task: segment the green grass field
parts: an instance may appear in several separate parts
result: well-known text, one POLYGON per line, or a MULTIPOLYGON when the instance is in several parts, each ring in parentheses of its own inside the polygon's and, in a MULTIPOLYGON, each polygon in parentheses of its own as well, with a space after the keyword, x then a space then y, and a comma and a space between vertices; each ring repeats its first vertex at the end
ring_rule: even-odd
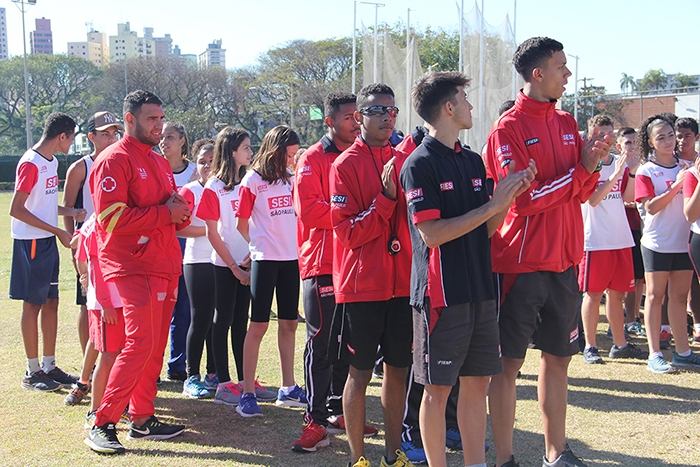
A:
MULTIPOLYGON (((44 394, 20 389, 20 380, 26 364, 19 324, 21 303, 7 299, 12 244, 8 211, 11 193, 3 192, 0 196, 0 228, 6 241, 0 242, 0 368, 8 372, 0 382, 0 466, 48 466, 137 465, 142 467, 168 465, 189 466, 345 466, 349 457, 345 436, 332 436, 331 445, 312 454, 291 453, 291 445, 301 432, 303 409, 278 408, 271 404, 261 404, 265 417, 244 420, 230 408, 214 404, 211 400, 199 401, 182 398, 182 385, 164 381, 156 401, 157 415, 163 419, 185 423, 188 431, 171 441, 126 441, 126 431, 120 431, 120 437, 128 451, 125 456, 107 457, 93 453, 82 443, 86 432, 82 427, 87 406, 67 407, 62 403, 67 391, 44 394)), ((583 457, 590 466, 656 467, 661 466, 700 466, 700 373, 684 372, 672 375, 658 375, 648 372, 641 361, 609 362, 605 365, 585 365, 578 354, 570 366, 568 426, 569 442, 576 454, 583 457)), ((518 401, 515 437, 516 455, 522 467, 540 466, 543 449, 542 423, 536 398, 538 351, 529 351, 518 386, 518 401)), ((73 305, 74 279, 67 250, 62 250, 61 299, 57 353, 58 364, 66 371, 78 374, 81 360, 76 328, 77 307, 73 305)), ((367 441, 367 456, 377 467, 383 451, 382 420, 379 402, 379 381, 372 380, 368 399, 368 421, 380 427, 380 435, 367 441)), ((280 384, 274 321, 263 344, 259 369, 260 380, 273 387, 280 384)), ((297 333, 296 382, 304 382, 301 366, 305 332, 302 324, 297 333)), ((601 316, 599 343, 601 350, 609 350, 611 343, 604 335, 607 326, 601 316)), ((461 453, 448 453, 449 466, 463 466, 461 453)), ((495 455, 492 448, 487 454, 488 465, 494 465, 495 455)), ((489 433, 487 442, 493 443, 489 433)))

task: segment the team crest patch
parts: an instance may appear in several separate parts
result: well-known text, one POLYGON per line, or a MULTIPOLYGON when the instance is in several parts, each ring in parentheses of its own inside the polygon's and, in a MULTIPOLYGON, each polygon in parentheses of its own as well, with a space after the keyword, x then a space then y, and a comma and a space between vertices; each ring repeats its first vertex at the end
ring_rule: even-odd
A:
POLYGON ((405 195, 407 202, 409 202, 423 196, 423 193, 422 188, 418 187, 420 188, 415 188, 406 192, 405 195))
POLYGON ((111 192, 115 190, 117 185, 115 179, 110 176, 106 176, 101 182, 101 187, 104 192, 111 192))
POLYGON ((528 146, 539 143, 539 138, 535 137, 536 138, 532 138, 525 141, 525 145, 528 146))
POLYGON ((268 185, 266 184, 262 184, 257 187, 257 192, 259 193, 266 192, 268 189, 268 185))
MULTIPOLYGON (((148 178, 148 176, 147 172, 145 168, 139 167, 138 169, 140 177, 140 178, 144 180, 148 178)), ((170 179, 170 175, 168 174, 169 179, 170 179)))
POLYGON ((321 297, 326 297, 330 296, 334 294, 334 290, 332 285, 328 286, 323 286, 319 288, 319 293, 321 297))
POLYGON ((446 181, 448 182, 444 182, 440 183, 440 187, 441 191, 445 191, 454 190, 454 185, 452 181, 446 181))
POLYGON ((578 327, 576 328, 570 332, 570 343, 572 343, 576 341, 578 339, 579 333, 578 327))
POLYGON ((472 184, 475 192, 476 191, 481 191, 481 190, 483 186, 483 182, 481 178, 474 178, 472 180, 472 184))
POLYGON ((344 207, 347 201, 347 197, 342 195, 332 195, 331 198, 331 203, 334 204, 344 207))

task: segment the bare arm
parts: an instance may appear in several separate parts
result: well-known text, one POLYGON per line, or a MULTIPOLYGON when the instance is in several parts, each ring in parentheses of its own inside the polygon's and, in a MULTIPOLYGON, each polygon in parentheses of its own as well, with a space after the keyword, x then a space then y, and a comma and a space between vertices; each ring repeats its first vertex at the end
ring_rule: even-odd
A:
POLYGON ((72 234, 57 227, 55 227, 45 222, 37 217, 26 208, 25 204, 29 194, 22 191, 15 191, 11 200, 10 215, 15 218, 27 224, 51 233, 56 236, 64 247, 70 247, 70 242, 72 234))
POLYGON ((207 235, 206 228, 205 226, 196 226, 190 225, 178 231, 177 232, 177 236, 183 238, 192 238, 201 237, 207 235))
POLYGON ((587 201, 592 207, 596 206, 607 196, 618 181, 622 177, 624 173, 626 157, 622 156, 617 159, 615 163, 615 170, 605 181, 599 184, 597 188, 587 201))
MULTIPOLYGON (((75 206, 80 188, 85 182, 85 164, 79 159, 70 166, 66 174, 66 178, 64 186, 63 202, 63 206, 67 208, 72 208, 75 206)), ((66 232, 73 233, 74 229, 74 220, 69 216, 64 216, 63 220, 66 232)))

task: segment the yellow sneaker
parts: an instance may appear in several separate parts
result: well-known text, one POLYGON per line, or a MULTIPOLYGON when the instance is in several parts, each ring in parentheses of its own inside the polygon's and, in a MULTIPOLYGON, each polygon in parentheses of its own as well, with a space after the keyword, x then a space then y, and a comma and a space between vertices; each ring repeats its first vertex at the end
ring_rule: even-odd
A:
POLYGON ((407 458, 406 454, 403 451, 396 449, 397 459, 391 464, 389 464, 383 455, 380 463, 380 467, 415 467, 413 463, 407 458))
POLYGON ((348 462, 348 467, 370 467, 370 462, 363 456, 361 456, 355 464, 349 463, 348 462))

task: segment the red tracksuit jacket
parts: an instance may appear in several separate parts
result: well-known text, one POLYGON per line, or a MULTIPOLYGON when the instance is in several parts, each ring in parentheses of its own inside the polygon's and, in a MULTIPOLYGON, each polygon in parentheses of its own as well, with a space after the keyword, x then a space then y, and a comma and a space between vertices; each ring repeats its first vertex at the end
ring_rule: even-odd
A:
POLYGON ((396 297, 408 297, 410 293, 411 247, 405 199, 398 177, 407 155, 390 147, 370 147, 359 137, 353 145, 341 154, 332 165, 330 174, 331 216, 334 234, 333 281, 337 303, 383 301, 396 297), (384 165, 393 156, 397 156, 394 178, 397 188, 397 200, 391 200, 382 193, 381 173, 384 165), (396 255, 389 255, 388 246, 392 229, 400 243, 402 250, 396 255))
POLYGON ((521 90, 513 108, 503 114, 495 124, 487 141, 487 157, 490 176, 496 181, 508 174, 507 161, 515 162, 514 170, 523 170, 532 158, 536 162, 538 172, 530 188, 518 197, 510 208, 503 223, 493 236, 491 245, 493 269, 498 273, 521 273, 539 271, 561 272, 580 262, 583 254, 583 224, 581 206, 593 193, 597 185, 598 173, 591 174, 581 164, 581 153, 583 142, 578 133, 577 124, 570 114, 555 108, 555 102, 540 102, 525 96, 521 90))
POLYGON ((302 156, 297 163, 294 184, 294 205, 297 216, 297 247, 299 259, 300 275, 302 279, 324 275, 332 275, 333 255, 333 235, 330 210, 330 172, 331 166, 340 153, 329 137, 325 136, 320 141, 310 147, 302 156))
POLYGON ((170 212, 165 203, 176 189, 171 169, 166 159, 153 151, 151 147, 126 134, 121 140, 110 146, 96 158, 89 179, 97 221, 97 235, 99 264, 105 280, 132 275, 152 275, 168 279, 181 274, 182 254, 175 234, 176 225, 171 222, 170 212))

